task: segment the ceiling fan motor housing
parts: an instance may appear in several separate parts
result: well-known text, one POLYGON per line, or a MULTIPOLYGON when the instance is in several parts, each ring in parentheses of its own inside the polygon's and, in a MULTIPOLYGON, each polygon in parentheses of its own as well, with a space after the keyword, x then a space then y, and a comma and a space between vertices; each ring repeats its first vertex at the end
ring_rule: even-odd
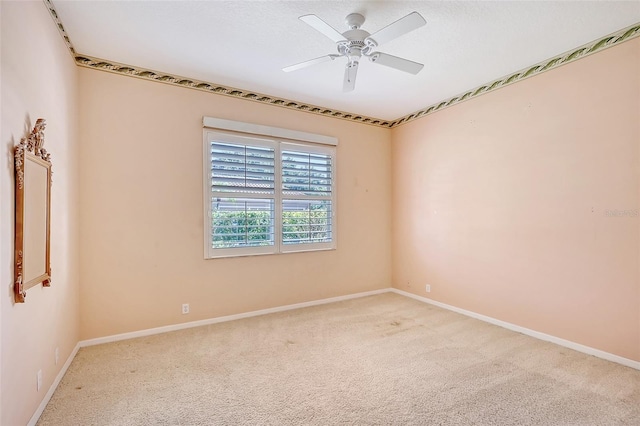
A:
POLYGON ((342 34, 345 38, 345 41, 337 42, 337 48, 339 53, 350 58, 354 56, 359 58, 363 55, 368 55, 371 51, 372 47, 365 40, 371 35, 368 32, 360 29, 353 29, 347 31, 342 34))

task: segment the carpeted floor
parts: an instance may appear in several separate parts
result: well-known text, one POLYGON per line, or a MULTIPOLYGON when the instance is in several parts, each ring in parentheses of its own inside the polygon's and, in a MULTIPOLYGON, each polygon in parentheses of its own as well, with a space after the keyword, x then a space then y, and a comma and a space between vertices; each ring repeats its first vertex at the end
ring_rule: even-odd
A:
POLYGON ((37 425, 482 425, 640 425, 640 371, 593 357, 394 294, 386 294, 80 349, 37 425))

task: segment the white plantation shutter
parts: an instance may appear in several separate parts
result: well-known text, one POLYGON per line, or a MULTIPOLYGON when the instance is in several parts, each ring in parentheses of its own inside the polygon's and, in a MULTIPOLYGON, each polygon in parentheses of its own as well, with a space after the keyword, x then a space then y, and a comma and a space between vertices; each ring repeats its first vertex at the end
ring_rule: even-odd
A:
POLYGON ((282 212, 283 222, 282 227, 283 245, 301 244, 330 243, 332 239, 332 208, 330 200, 324 201, 316 200, 312 201, 308 201, 284 199, 282 203, 283 207, 282 212))
POLYGON ((333 148, 321 148, 295 144, 282 143, 281 148, 282 217, 282 237, 283 251, 293 250, 297 251, 302 247, 307 248, 327 246, 331 246, 333 234, 333 177, 334 167, 333 162, 334 154, 333 148))
POLYGON ((268 147, 233 144, 214 141, 211 144, 211 158, 212 190, 220 192, 265 193, 273 193, 275 186, 275 149, 268 147))
POLYGON ((211 233, 212 248, 216 249, 246 247, 261 247, 274 245, 275 204, 273 199, 233 198, 214 198, 212 202, 211 233))
POLYGON ((332 188, 332 156, 327 154, 311 153, 302 151, 282 150, 282 188, 285 195, 326 196, 331 196, 332 188))
MULTIPOLYGON (((285 142, 271 137, 205 129, 204 133, 205 201, 205 258, 331 249, 336 247, 335 216, 335 147, 322 144, 330 141, 338 142, 333 138, 296 132, 291 133, 320 143, 285 142)), ((287 130, 257 126, 264 133, 282 133, 287 134, 287 130)), ((241 123, 232 126, 233 130, 253 126, 241 123)), ((212 123, 236 123, 225 120, 210 119, 212 123)))
POLYGON ((270 141, 223 133, 207 132, 207 164, 210 178, 208 184, 210 189, 208 199, 208 211, 206 227, 209 231, 207 239, 208 252, 226 256, 236 254, 243 251, 247 254, 260 254, 272 252, 276 243, 275 234, 276 214, 275 210, 276 144, 270 141))

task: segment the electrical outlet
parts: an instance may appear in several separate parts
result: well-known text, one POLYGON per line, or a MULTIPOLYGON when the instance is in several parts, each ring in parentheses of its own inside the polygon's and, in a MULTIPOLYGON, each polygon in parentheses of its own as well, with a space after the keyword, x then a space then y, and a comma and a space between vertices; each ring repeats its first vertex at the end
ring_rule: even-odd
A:
POLYGON ((182 314, 188 314, 190 310, 189 304, 187 303, 183 304, 182 305, 182 314))
POLYGON ((37 390, 38 392, 41 388, 42 384, 42 370, 38 370, 37 375, 37 390))
POLYGON ((429 292, 431 291, 431 287, 428 283, 425 288, 426 292, 430 293, 429 292))
POLYGON ((59 349, 60 348, 56 347, 55 352, 55 365, 57 365, 59 361, 59 349))

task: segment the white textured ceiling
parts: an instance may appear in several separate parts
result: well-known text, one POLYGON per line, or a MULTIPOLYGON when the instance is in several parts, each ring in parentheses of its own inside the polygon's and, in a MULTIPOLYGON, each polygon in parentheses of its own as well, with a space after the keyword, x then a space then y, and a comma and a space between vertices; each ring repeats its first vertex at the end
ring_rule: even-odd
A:
POLYGON ((321 106, 388 120, 403 116, 626 27, 640 22, 640 1, 462 1, 119 1, 70 1, 54 0, 53 4, 77 52, 90 56, 321 106), (372 33, 413 11, 418 11, 427 21, 427 25, 379 47, 380 51, 424 63, 426 67, 416 76, 365 61, 360 62, 355 92, 342 93, 344 58, 289 73, 282 72, 282 67, 335 52, 335 43, 297 19, 301 15, 316 14, 340 32, 347 30, 343 20, 348 13, 359 12, 367 18, 362 28, 372 33))

